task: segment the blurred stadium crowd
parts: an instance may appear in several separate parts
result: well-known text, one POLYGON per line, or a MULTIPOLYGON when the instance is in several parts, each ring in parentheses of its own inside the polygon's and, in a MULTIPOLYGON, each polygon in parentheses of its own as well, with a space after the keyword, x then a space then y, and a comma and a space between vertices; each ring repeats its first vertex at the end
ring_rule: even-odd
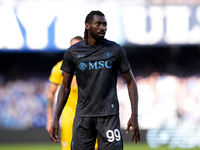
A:
POLYGON ((11 81, 9 81, 5 83, 1 83, 0 90, 0 127, 4 128, 13 129, 17 129, 38 128, 44 128, 46 123, 46 94, 47 88, 46 88, 48 81, 45 80, 40 78, 31 78, 27 80, 20 80, 22 79, 11 81))
MULTIPOLYGON (((189 65, 185 65, 185 69, 180 67, 180 63, 173 61, 174 67, 177 73, 178 74, 173 74, 165 69, 165 73, 161 72, 162 68, 167 68, 162 60, 158 59, 162 56, 161 53, 165 53, 164 49, 160 49, 160 52, 148 50, 148 52, 152 52, 152 56, 141 50, 139 54, 135 53, 133 57, 127 50, 128 56, 132 65, 138 87, 139 95, 139 123, 141 129, 149 129, 163 127, 172 128, 184 123, 189 122, 195 126, 200 123, 200 75, 198 71, 195 73, 191 71, 184 75, 180 75, 180 72, 184 72, 189 65), (157 62, 154 57, 155 64, 161 64, 160 67, 152 71, 145 72, 145 67, 152 68, 148 66, 151 60, 147 60, 145 56, 150 58, 157 53, 157 62), (140 62, 134 58, 139 57, 141 62, 140 62), (141 64, 146 61, 146 66, 141 64), (140 71, 136 70, 140 65, 140 71), (143 54, 143 57, 138 56, 143 54), (144 72, 140 73, 142 69, 144 72), (135 61, 134 65, 133 59, 135 61)), ((46 105, 47 99, 46 99, 49 82, 48 77, 52 66, 57 62, 54 58, 51 64, 49 60, 53 58, 46 59, 47 55, 46 54, 40 58, 44 61, 41 61, 37 54, 28 54, 30 55, 22 57, 21 61, 18 62, 13 58, 11 62, 12 66, 15 62, 16 68, 20 68, 22 64, 27 63, 33 68, 44 68, 42 73, 40 69, 33 71, 34 75, 28 75, 24 76, 25 72, 30 72, 31 68, 25 68, 20 77, 19 72, 12 72, 14 71, 4 73, 12 68, 8 65, 0 73, 0 128, 16 129, 39 128, 45 128, 46 120, 46 105), (26 63, 25 57, 31 61, 26 63), (29 56, 35 59, 28 58, 29 56), (35 61, 41 62, 39 64, 35 61), (15 79, 15 75, 17 75, 15 79)), ((126 129, 126 125, 130 115, 130 104, 127 89, 124 81, 119 74, 118 85, 117 84, 120 107, 121 127, 126 129)), ((186 53, 188 60, 184 59, 184 64, 189 64, 193 66, 198 60, 199 49, 196 54, 190 51, 195 57, 191 57, 186 53)), ((166 55, 162 57, 169 58, 173 56, 166 55)), ((8 59, 4 55, 4 59, 8 59)))
MULTIPOLYGON (((160 75, 156 72, 145 78, 141 77, 136 77, 137 81, 138 88, 139 94, 139 123, 141 129, 148 129, 164 127, 169 128, 173 128, 183 123, 188 122, 193 123, 191 124, 198 125, 200 122, 200 76, 180 77, 168 74, 164 75, 160 75)), ((126 129, 126 121, 129 119, 130 109, 128 109, 130 106, 127 93, 126 85, 123 84, 119 86, 119 94, 118 92, 120 102, 121 114, 121 123, 123 128, 126 129)))
MULTIPOLYGON (((196 76, 184 77, 184 78, 173 75, 165 74, 167 75, 159 75, 159 73, 153 72, 150 76, 144 77, 137 76, 136 78, 138 86, 139 96, 139 116, 140 128, 143 129, 157 128, 163 126, 170 127, 174 127, 182 123, 187 122, 191 122, 196 125, 200 123, 200 77, 196 76)), ((46 96, 49 84, 48 79, 35 78, 31 78, 27 80, 16 80, 7 82, 3 84, 1 80, 0 93, 0 126, 3 128, 26 129, 27 128, 45 128, 46 120, 46 96)), ((126 124, 131 112, 130 108, 130 104, 126 86, 124 80, 119 76, 118 89, 118 93, 120 105, 120 109, 121 121, 122 128, 126 129, 126 124)))

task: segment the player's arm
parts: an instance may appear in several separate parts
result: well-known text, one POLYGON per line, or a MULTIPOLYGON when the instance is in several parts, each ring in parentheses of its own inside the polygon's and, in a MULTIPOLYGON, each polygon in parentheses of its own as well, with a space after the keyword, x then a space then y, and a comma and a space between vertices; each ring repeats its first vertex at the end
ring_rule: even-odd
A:
POLYGON ((52 114, 53 116, 53 107, 55 95, 56 92, 58 87, 58 84, 53 84, 55 83, 50 82, 49 88, 47 96, 48 101, 47 102, 47 118, 46 129, 49 133, 50 131, 51 125, 53 121, 52 114))
POLYGON ((137 86, 131 69, 127 70, 126 72, 122 73, 127 83, 128 91, 131 104, 131 108, 132 112, 131 116, 127 124, 127 129, 126 133, 128 133, 130 128, 131 125, 132 127, 132 136, 131 140, 132 142, 135 138, 135 142, 136 144, 138 140, 140 143, 140 137, 138 121, 138 95, 137 86))
POLYGON ((60 142, 58 138, 59 123, 59 119, 61 115, 63 109, 67 101, 68 97, 70 93, 70 89, 71 83, 73 76, 73 74, 71 74, 64 72, 63 79, 63 81, 60 88, 58 95, 57 103, 56 108, 54 119, 52 124, 50 132, 50 136, 51 140, 57 143, 59 143, 60 142))

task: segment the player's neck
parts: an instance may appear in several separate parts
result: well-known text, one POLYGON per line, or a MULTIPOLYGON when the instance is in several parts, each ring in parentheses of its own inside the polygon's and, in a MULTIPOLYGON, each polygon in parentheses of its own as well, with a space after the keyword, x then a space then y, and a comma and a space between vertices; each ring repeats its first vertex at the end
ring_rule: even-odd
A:
POLYGON ((103 40, 99 41, 98 41, 92 38, 88 38, 88 44, 89 44, 94 47, 95 47, 102 43, 103 40))

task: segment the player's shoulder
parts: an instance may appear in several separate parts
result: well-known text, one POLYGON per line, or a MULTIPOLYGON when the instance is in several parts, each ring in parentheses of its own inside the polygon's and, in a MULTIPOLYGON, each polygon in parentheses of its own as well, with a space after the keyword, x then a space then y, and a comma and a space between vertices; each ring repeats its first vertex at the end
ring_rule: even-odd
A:
POLYGON ((63 61, 62 59, 61 61, 57 62, 57 64, 53 66, 52 71, 52 72, 56 72, 61 70, 60 69, 63 61))
POLYGON ((77 49, 84 48, 86 46, 85 41, 86 40, 81 40, 83 41, 78 42, 68 48, 71 50, 75 50, 77 49))
POLYGON ((113 41, 105 39, 105 43, 104 41, 105 46, 107 46, 110 50, 119 51, 123 51, 123 47, 119 44, 113 41))
POLYGON ((57 62, 55 66, 52 68, 60 68, 62 64, 63 60, 62 60, 58 62, 57 62))
POLYGON ((105 45, 108 46, 112 46, 116 47, 121 48, 121 47, 122 46, 114 41, 110 41, 112 40, 105 39, 104 42, 105 45))
POLYGON ((65 55, 65 56, 69 55, 67 56, 72 56, 74 54, 78 53, 82 50, 86 48, 85 44, 85 40, 81 40, 83 41, 78 42, 71 46, 66 50, 65 55))
POLYGON ((55 65, 60 66, 61 66, 63 61, 63 60, 60 61, 56 63, 58 64, 55 65))

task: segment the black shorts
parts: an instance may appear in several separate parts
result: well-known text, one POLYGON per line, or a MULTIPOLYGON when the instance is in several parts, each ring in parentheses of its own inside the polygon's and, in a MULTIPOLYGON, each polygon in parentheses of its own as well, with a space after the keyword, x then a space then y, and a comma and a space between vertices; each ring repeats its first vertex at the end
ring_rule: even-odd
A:
POLYGON ((94 150, 95 142, 97 137, 98 143, 98 149, 101 150, 123 150, 123 141, 120 129, 120 122, 118 114, 113 116, 97 117, 90 117, 92 118, 86 117, 75 117, 73 127, 72 149, 73 150, 94 150))

